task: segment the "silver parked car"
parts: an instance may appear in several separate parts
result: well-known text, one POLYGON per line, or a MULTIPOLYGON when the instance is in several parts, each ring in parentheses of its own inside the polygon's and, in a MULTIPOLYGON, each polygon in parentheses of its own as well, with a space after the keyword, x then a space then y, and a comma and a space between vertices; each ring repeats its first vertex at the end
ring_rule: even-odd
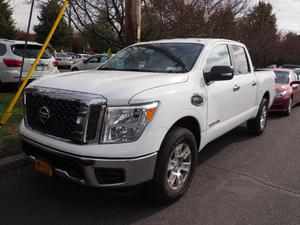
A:
POLYGON ((72 63, 73 63, 72 55, 71 57, 69 54, 65 53, 57 53, 56 55, 56 59, 58 62, 58 67, 61 68, 70 68, 72 63))
POLYGON ((84 60, 89 58, 91 55, 87 54, 77 54, 72 57, 73 61, 73 64, 79 63, 84 61, 84 60))
MULTIPOLYGON (((22 64, 22 58, 24 54, 24 48, 25 42, 12 40, 0 39, 0 84, 11 83, 18 83, 22 64)), ((57 62, 54 57, 51 53, 47 48, 41 59, 34 72, 31 77, 32 80, 44 75, 50 75, 55 74, 59 72, 57 68, 57 62)), ((36 42, 28 42, 28 44, 24 62, 22 79, 24 79, 29 71, 31 67, 38 55, 42 47, 42 45, 36 42)))
POLYGON ((84 60, 81 62, 71 65, 71 70, 73 71, 86 70, 90 70, 95 69, 102 65, 103 63, 107 61, 109 57, 108 56, 107 54, 97 54, 99 55, 94 55, 85 60, 84 60))

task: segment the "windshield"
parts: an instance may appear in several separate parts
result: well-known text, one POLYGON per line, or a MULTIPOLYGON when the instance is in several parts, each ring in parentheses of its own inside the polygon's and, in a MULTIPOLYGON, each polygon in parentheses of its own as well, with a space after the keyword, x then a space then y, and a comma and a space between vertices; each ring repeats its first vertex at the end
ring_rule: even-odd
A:
POLYGON ((111 59, 101 67, 98 69, 103 70, 135 71, 154 72, 177 73, 182 73, 190 71, 193 67, 204 46, 202 44, 184 43, 159 43, 157 44, 149 44, 134 46, 125 49, 111 59))
MULTIPOLYGON (((32 59, 37 58, 40 51, 42 47, 43 46, 37 45, 27 45, 27 48, 25 58, 30 58, 32 59)), ((18 45, 14 45, 11 47, 14 54, 18 56, 23 57, 24 53, 24 44, 16 44, 18 45)), ((53 56, 52 55, 49 49, 46 49, 42 57, 42 59, 49 59, 53 56)))
POLYGON ((276 83, 288 84, 289 82, 289 72, 279 71, 274 71, 276 75, 276 83))

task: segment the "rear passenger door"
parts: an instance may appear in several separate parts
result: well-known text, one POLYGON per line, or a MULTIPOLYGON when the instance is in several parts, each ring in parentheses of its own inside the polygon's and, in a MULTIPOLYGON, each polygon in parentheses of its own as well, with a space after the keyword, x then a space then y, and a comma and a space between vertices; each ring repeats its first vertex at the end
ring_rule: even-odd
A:
POLYGON ((257 83, 257 79, 255 75, 250 67, 250 61, 246 50, 243 46, 235 45, 231 45, 231 50, 233 58, 233 63, 235 72, 235 76, 237 88, 235 91, 236 102, 239 113, 243 113, 247 112, 252 113, 250 112, 256 105, 257 83))

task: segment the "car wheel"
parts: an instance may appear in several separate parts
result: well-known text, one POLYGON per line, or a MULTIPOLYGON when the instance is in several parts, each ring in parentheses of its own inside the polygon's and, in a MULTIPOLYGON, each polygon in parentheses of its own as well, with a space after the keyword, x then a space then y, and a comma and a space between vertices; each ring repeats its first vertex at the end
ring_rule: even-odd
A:
POLYGON ((80 70, 76 67, 71 69, 73 70, 71 71, 78 71, 80 70))
POLYGON ((289 102, 288 108, 285 114, 287 116, 289 116, 291 114, 293 106, 293 99, 291 98, 290 97, 289 102))
POLYGON ((260 105, 257 116, 253 119, 252 119, 247 122, 247 126, 250 133, 257 135, 259 135, 263 133, 267 125, 268 117, 268 101, 264 97, 260 105))
POLYGON ((179 199, 187 190, 192 180, 194 173, 197 161, 197 146, 195 138, 193 134, 188 130, 184 128, 176 127, 167 134, 159 152, 154 177, 152 181, 147 184, 146 188, 148 193, 152 197, 158 202, 162 204, 168 204, 173 202, 179 199))

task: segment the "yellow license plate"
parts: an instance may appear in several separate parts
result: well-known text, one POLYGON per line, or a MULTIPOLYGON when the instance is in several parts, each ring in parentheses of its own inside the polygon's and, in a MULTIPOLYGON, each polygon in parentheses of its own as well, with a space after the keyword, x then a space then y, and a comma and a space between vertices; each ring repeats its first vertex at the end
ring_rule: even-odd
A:
POLYGON ((35 169, 40 172, 48 176, 53 176, 53 170, 51 166, 47 163, 43 161, 39 160, 36 160, 35 163, 35 169))

